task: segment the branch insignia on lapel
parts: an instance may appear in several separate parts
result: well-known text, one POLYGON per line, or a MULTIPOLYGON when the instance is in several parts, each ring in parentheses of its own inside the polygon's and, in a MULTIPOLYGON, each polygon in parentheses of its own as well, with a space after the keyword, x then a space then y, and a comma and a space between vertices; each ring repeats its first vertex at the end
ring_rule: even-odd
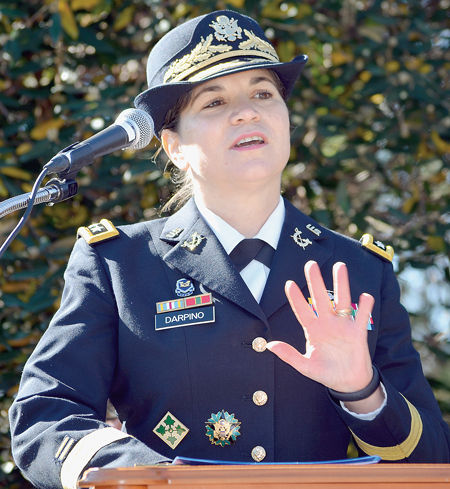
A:
POLYGON ((193 253, 201 243, 202 241, 206 239, 206 237, 202 235, 201 236, 198 232, 194 231, 190 237, 189 240, 185 240, 181 245, 181 247, 186 248, 193 253))
POLYGON ((302 238, 302 231, 301 231, 296 227, 293 235, 291 235, 291 236, 296 244, 302 248, 303 250, 313 242, 310 239, 306 238, 302 238))

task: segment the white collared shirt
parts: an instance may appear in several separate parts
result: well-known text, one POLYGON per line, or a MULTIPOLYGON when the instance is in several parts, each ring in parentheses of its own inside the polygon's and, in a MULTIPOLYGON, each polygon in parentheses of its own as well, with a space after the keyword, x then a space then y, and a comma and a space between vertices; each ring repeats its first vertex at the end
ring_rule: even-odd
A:
MULTIPOLYGON (((227 254, 230 254, 237 244, 246 237, 232 227, 224 220, 196 200, 195 201, 197 206, 202 216, 213 231, 225 250, 227 254)), ((285 216, 285 210, 284 201, 280 195, 279 203, 259 231, 253 238, 258 238, 266 242, 276 250, 280 236, 285 216)), ((252 260, 240 273, 241 276, 258 303, 262 296, 270 270, 268 267, 256 260, 252 260)))

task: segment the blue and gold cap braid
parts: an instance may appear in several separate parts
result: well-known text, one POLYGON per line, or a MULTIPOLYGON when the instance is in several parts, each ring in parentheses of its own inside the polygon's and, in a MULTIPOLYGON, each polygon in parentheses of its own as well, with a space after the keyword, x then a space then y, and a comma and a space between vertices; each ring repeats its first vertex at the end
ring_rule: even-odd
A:
POLYGON ((266 68, 274 70, 284 85, 286 96, 290 93, 307 60, 307 55, 301 55, 286 63, 281 62, 274 48, 257 22, 250 17, 228 10, 221 10, 192 19, 176 27, 159 40, 150 53, 147 64, 147 77, 148 89, 137 96, 135 100, 135 106, 149 113, 155 124, 155 134, 159 134, 168 110, 177 103, 178 98, 203 81, 249 69, 266 68))

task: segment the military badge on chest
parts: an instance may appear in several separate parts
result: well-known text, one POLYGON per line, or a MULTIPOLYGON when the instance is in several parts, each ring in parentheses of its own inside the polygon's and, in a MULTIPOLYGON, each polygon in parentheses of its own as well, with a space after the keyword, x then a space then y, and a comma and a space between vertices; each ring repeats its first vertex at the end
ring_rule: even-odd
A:
POLYGON ((226 411, 223 410, 216 413, 212 413, 210 418, 206 421, 206 436, 210 439, 211 444, 222 447, 233 444, 240 435, 239 429, 241 424, 235 417, 234 414, 230 414, 226 411))
POLYGON ((176 283, 175 294, 180 297, 185 297, 191 295, 194 291, 195 289, 193 284, 191 280, 186 279, 182 278, 184 279, 179 279, 176 283))
POLYGON ((168 411, 153 430, 154 433, 160 438, 169 446, 174 450, 178 445, 188 433, 189 429, 182 423, 171 413, 168 411))
POLYGON ((192 281, 186 278, 180 278, 175 285, 175 294, 179 297, 175 299, 163 301, 156 303, 155 331, 180 327, 210 323, 215 321, 215 310, 211 293, 205 293, 197 295, 192 295, 195 291, 195 287, 192 281))

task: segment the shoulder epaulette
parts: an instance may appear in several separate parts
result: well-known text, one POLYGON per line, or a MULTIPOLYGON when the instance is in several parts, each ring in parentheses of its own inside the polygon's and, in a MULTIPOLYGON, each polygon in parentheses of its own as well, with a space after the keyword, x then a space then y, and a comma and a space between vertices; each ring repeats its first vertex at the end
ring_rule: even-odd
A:
POLYGON ((374 242, 372 234, 365 234, 361 237, 360 242, 364 247, 373 253, 390 262, 392 262, 394 255, 394 250, 392 246, 386 246, 382 242, 378 240, 374 242))
POLYGON ((88 244, 92 244, 111 239, 119 235, 119 232, 112 222, 106 219, 101 219, 99 223, 95 223, 90 225, 90 226, 78 228, 77 233, 77 237, 83 237, 88 244))

